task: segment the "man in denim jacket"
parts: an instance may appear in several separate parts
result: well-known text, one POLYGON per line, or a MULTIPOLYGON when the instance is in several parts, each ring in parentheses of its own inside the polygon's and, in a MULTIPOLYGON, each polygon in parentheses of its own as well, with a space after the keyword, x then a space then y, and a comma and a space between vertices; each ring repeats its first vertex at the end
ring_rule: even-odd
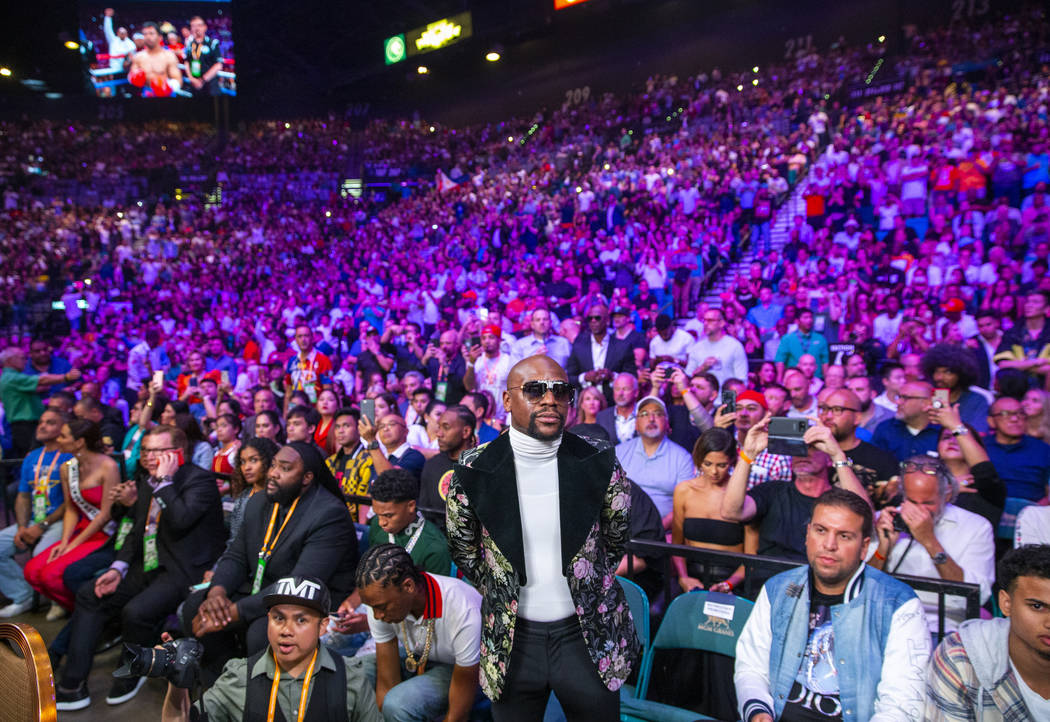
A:
POLYGON ((770 722, 774 720, 880 720, 921 720, 924 700, 925 668, 931 649, 922 605, 910 587, 862 563, 873 528, 872 512, 866 501, 849 491, 833 488, 817 499, 806 533, 807 565, 772 577, 764 586, 737 644, 734 681, 743 722, 770 722))

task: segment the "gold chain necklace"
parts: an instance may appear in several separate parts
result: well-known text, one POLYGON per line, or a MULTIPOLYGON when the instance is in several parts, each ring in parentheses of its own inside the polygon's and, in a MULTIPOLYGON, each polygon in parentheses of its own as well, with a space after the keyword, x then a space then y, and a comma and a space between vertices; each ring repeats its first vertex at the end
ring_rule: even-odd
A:
POLYGON ((409 644, 409 638, 406 626, 404 622, 401 623, 402 631, 405 641, 406 656, 405 665, 409 672, 414 673, 418 670, 425 671, 425 667, 431 648, 435 624, 434 618, 427 621, 427 630, 423 652, 419 660, 417 661, 409 644))

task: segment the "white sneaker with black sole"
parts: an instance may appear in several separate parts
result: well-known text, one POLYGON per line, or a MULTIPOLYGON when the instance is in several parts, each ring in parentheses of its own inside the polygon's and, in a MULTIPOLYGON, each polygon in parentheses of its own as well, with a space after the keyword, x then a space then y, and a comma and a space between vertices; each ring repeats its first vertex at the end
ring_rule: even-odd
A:
POLYGON ((121 678, 114 679, 113 684, 106 698, 106 703, 110 705, 119 705, 132 699, 146 682, 148 677, 142 676, 141 677, 121 678))

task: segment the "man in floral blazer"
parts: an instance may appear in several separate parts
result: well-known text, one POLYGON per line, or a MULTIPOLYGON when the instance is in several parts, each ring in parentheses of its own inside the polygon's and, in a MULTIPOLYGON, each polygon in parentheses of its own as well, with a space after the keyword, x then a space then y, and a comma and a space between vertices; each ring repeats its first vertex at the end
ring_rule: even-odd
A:
POLYGON ((481 685, 493 702, 494 720, 540 720, 552 689, 557 696, 569 720, 616 720, 619 713, 619 691, 640 652, 628 605, 614 574, 629 536, 630 484, 610 445, 601 445, 564 431, 565 417, 575 392, 561 366, 546 356, 533 356, 518 363, 509 374, 503 400, 512 420, 509 431, 490 443, 464 453, 454 469, 447 497, 448 538, 453 560, 482 595, 481 685))

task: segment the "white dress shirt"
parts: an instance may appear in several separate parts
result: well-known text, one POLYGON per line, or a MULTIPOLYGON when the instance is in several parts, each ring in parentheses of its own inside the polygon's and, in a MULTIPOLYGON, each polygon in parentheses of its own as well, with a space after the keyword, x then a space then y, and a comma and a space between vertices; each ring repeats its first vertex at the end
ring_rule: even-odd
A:
MULTIPOLYGON (((982 604, 988 600, 995 577, 995 555, 994 534, 990 523, 983 517, 948 503, 934 527, 935 537, 949 556, 964 572, 964 582, 980 585, 980 600, 982 604)), ((936 579, 940 578, 937 567, 924 547, 917 542, 909 544, 911 538, 903 532, 886 559, 884 570, 888 572, 936 579)), ((954 631, 965 618, 965 599, 948 595, 945 599, 945 632, 954 631)), ((937 632, 938 622, 937 594, 919 591, 918 595, 926 610, 928 626, 932 634, 937 632)))

